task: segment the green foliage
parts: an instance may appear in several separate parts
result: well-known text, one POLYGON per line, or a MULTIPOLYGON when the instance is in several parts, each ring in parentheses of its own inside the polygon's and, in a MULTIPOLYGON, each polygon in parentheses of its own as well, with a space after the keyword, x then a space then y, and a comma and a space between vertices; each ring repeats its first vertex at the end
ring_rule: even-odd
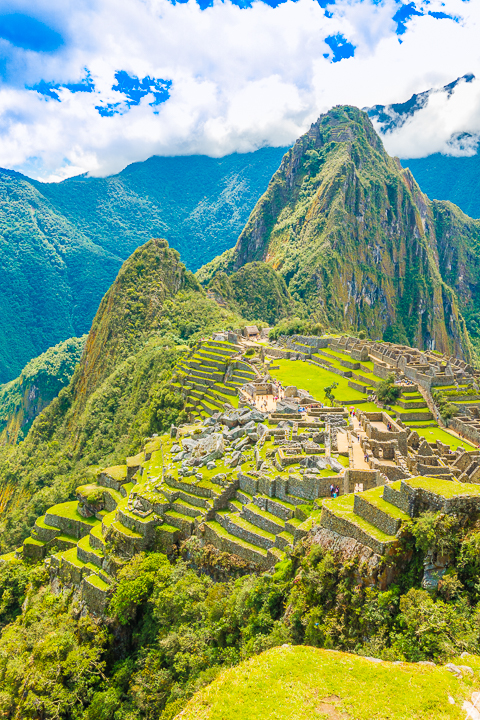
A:
POLYGON ((294 318, 283 320, 270 330, 269 335, 269 339, 276 340, 283 335, 289 336, 296 335, 316 335, 321 336, 323 333, 323 329, 320 323, 312 323, 311 321, 295 317, 294 318))
POLYGON ((455 416, 459 413, 459 408, 455 404, 450 402, 447 395, 440 391, 433 391, 432 394, 433 399, 439 410, 441 416, 444 421, 448 420, 455 416))
POLYGON ((401 395, 402 391, 400 387, 394 384, 395 379, 393 374, 389 374, 387 378, 381 381, 378 386, 376 392, 377 397, 380 402, 386 404, 393 404, 401 395))
POLYGON ((19 377, 0 387, 0 433, 4 435, 7 442, 15 442, 24 439, 34 419, 58 394, 69 382, 84 350, 87 335, 80 338, 72 338, 56 345, 28 363, 19 377))
POLYGON ((21 607, 25 598, 26 590, 30 580, 31 570, 20 562, 11 562, 0 565, 0 628, 13 621, 17 615, 21 612, 21 607))
POLYGON ((295 304, 292 299, 282 276, 265 263, 261 262, 252 262, 245 265, 228 277, 225 273, 220 273, 209 283, 208 288, 237 310, 247 321, 255 321, 259 318, 269 324, 273 324, 280 319, 292 314, 295 304))
POLYGON ((339 106, 322 115, 307 133, 297 140, 256 205, 235 247, 200 270, 197 274, 204 282, 220 272, 230 273, 253 261, 265 261, 283 276, 300 315, 304 313, 325 327, 354 333, 367 328, 371 338, 424 347, 433 339, 438 350, 456 355, 460 345, 467 360, 471 358, 471 346, 464 322, 457 310, 478 305, 480 275, 480 222, 466 218, 453 206, 440 208, 438 202, 422 199, 420 212, 418 187, 385 151, 367 115, 353 106, 339 106), (421 213, 425 213, 442 249, 432 253, 431 237, 419 220, 421 213))
POLYGON ((338 386, 338 384, 339 383, 335 382, 330 385, 324 388, 324 393, 325 398, 329 401, 332 407, 335 401, 334 391, 338 386))
POLYGON ((265 190, 285 151, 281 148, 264 148, 254 153, 236 154, 217 159, 199 156, 171 158, 153 157, 145 162, 133 164, 117 175, 106 178, 75 177, 60 183, 38 182, 6 170, 0 171, 0 262, 5 274, 0 291, 0 384, 17 377, 28 361, 68 337, 79 336, 88 331, 103 296, 115 278, 123 262, 141 245, 154 237, 168 237, 171 245, 180 251, 185 262, 193 270, 234 244, 259 196, 265 190))

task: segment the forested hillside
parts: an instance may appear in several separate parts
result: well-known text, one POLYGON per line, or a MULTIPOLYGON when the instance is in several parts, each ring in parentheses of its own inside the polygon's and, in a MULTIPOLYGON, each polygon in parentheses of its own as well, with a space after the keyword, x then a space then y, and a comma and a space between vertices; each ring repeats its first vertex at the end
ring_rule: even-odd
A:
POLYGON ((179 250, 186 265, 193 270, 234 244, 258 198, 265 189, 272 174, 278 167, 284 152, 281 148, 269 148, 253 153, 216 159, 205 157, 150 158, 147 162, 130 165, 120 174, 107 178, 73 178, 60 183, 40 183, 9 170, 0 170, 0 384, 18 376, 27 362, 58 342, 87 332, 103 296, 115 278, 122 264, 136 248, 154 237, 166 237, 171 246, 179 250))

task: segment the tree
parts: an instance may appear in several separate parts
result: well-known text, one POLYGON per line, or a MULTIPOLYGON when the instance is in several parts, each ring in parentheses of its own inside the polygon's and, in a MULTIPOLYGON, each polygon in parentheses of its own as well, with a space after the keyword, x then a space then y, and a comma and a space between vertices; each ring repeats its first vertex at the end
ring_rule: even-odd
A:
POLYGON ((333 408, 333 406, 335 399, 333 391, 338 387, 338 383, 334 382, 329 386, 324 388, 325 397, 329 402, 330 400, 330 404, 333 408))
POLYGON ((385 404, 392 404, 400 397, 402 393, 402 389, 394 384, 395 380, 393 373, 387 376, 387 378, 380 383, 377 389, 377 397, 379 401, 385 404))

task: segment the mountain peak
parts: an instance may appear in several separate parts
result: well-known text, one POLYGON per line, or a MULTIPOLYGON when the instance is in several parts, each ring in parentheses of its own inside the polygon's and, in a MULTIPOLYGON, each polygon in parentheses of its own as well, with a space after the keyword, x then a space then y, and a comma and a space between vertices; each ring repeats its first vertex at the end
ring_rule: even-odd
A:
POLYGON ((410 173, 403 170, 398 161, 386 153, 367 113, 350 106, 338 106, 320 117, 285 156, 281 166, 254 210, 234 249, 202 270, 199 276, 204 280, 220 269, 231 272, 254 260, 263 260, 283 275, 291 294, 317 322, 346 331, 366 329, 376 337, 468 356, 469 344, 452 289, 442 279, 438 263, 437 228, 435 210, 419 189, 410 173))

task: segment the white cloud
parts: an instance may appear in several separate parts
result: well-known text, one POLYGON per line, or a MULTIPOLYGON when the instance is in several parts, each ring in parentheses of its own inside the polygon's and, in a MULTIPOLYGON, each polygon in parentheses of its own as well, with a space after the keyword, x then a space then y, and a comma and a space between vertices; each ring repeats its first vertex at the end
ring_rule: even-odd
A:
MULTIPOLYGON (((460 23, 426 16, 412 18, 399 44, 392 18, 399 6, 392 0, 341 0, 329 8, 330 18, 315 0, 288 1, 274 9, 258 1, 250 9, 241 9, 227 1, 215 0, 214 6, 202 11, 194 1, 173 5, 166 0, 69 0, 36 0, 36 16, 62 34, 66 44, 54 54, 35 53, 13 48, 0 40, 0 52, 7 52, 6 81, 0 88, 0 165, 54 180, 86 171, 96 174, 115 173, 129 163, 157 154, 167 155, 201 153, 217 156, 236 151, 245 152, 266 145, 286 145, 293 142, 320 113, 341 102, 362 106, 406 100, 413 93, 444 84, 468 72, 480 74, 478 42, 480 18, 478 3, 449 0, 429 3, 426 9, 460 16, 460 23), (147 76, 172 80, 169 100, 158 107, 152 107, 153 96, 147 96, 123 114, 102 118, 95 107, 126 99, 111 89, 119 69, 141 78, 147 76), (59 90, 60 103, 25 88, 41 81, 60 83, 79 82, 87 67, 95 84, 95 93, 82 93, 59 90), (355 56, 333 64, 325 37, 340 33, 356 46, 355 56)), ((388 150, 398 155, 413 157, 447 148, 451 133, 480 130, 480 88, 477 82, 459 88, 448 102, 439 96, 398 133, 384 139, 388 150)), ((0 1, 0 11, 31 12, 31 3, 9 1, 8 6, 0 1)))

